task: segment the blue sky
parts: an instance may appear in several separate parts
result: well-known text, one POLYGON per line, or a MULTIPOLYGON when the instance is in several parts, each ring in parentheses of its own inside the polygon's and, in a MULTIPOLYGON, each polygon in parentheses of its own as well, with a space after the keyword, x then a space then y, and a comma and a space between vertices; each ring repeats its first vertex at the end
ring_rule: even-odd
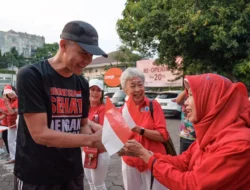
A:
POLYGON ((44 36, 47 43, 58 42, 60 38, 59 37, 64 25, 69 21, 74 20, 82 20, 90 23, 97 29, 99 36, 99 46, 108 53, 116 50, 121 43, 116 30, 116 20, 121 17, 122 12, 125 7, 126 0, 1 0, 0 23, 0 31, 7 31, 11 29, 15 31, 22 32, 44 36))

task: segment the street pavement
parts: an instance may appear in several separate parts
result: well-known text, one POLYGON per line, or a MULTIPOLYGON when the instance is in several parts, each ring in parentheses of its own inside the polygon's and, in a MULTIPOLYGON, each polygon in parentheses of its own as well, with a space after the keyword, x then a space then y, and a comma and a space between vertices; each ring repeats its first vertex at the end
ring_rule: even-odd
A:
MULTIPOLYGON (((115 155, 111 157, 111 160, 109 168, 105 182, 108 190, 124 190, 123 185, 121 170, 121 158, 116 155, 115 155)), ((12 190, 14 186, 13 179, 13 169, 14 165, 12 164, 8 165, 4 164, 7 162, 1 156, 0 158, 0 190, 12 190)), ((167 118, 167 128, 170 134, 174 144, 177 152, 179 152, 179 129, 180 121, 179 119, 167 118)), ((84 182, 84 188, 85 190, 89 190, 88 182, 87 182, 85 177, 84 182)))

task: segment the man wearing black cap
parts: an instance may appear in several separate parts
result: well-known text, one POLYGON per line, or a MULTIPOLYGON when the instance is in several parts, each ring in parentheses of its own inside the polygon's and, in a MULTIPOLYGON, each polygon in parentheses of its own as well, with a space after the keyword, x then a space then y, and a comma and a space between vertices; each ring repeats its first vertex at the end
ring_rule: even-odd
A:
POLYGON ((17 78, 17 87, 19 95, 19 108, 18 110, 20 115, 18 128, 17 141, 16 159, 14 171, 15 177, 15 189, 19 189, 58 190, 83 190, 83 171, 80 147, 86 146, 93 147, 100 149, 104 148, 101 142, 101 130, 93 135, 87 123, 89 104, 89 91, 88 82, 81 75, 85 67, 92 62, 92 55, 100 55, 107 57, 103 50, 98 47, 98 35, 94 27, 87 23, 82 21, 73 21, 66 24, 62 32, 57 54, 53 57, 35 64, 26 66, 19 70, 17 78))

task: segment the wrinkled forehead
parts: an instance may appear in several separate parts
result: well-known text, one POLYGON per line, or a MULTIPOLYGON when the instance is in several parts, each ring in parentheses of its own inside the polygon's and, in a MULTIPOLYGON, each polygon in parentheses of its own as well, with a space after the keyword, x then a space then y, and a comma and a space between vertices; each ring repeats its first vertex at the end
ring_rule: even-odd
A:
POLYGON ((135 84, 142 83, 143 82, 141 78, 136 76, 137 77, 133 77, 128 80, 132 85, 132 83, 135 84))

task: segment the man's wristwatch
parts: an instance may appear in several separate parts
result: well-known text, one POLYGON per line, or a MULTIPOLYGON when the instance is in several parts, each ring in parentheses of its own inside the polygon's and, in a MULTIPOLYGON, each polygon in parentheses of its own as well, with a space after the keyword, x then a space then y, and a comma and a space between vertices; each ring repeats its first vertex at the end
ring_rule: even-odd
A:
POLYGON ((145 129, 142 127, 141 126, 140 135, 143 136, 144 135, 145 129))

